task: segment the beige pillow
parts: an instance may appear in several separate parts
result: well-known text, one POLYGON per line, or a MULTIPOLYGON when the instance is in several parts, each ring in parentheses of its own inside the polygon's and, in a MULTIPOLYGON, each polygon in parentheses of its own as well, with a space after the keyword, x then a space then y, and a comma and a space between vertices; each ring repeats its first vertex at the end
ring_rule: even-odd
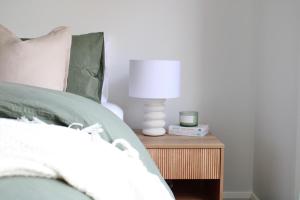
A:
POLYGON ((2 25, 0 25, 0 81, 12 82, 29 85, 62 91, 66 89, 69 64, 71 43, 71 33, 68 27, 59 27, 55 29, 48 34, 40 37, 25 41, 22 41, 2 25))

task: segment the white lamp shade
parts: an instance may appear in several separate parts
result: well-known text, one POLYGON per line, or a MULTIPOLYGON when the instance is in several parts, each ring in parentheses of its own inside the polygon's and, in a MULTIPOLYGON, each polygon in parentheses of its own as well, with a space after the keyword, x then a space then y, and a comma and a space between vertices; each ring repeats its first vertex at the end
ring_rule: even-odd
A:
POLYGON ((164 60, 130 60, 129 91, 129 96, 134 97, 140 98, 161 99, 176 98, 180 96, 180 61, 164 60))

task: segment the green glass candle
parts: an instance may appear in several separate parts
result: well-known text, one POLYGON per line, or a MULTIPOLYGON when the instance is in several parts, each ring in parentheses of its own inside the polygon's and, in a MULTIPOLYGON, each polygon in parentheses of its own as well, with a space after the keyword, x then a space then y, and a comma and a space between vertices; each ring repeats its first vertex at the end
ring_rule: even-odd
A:
POLYGON ((193 127, 198 126, 198 112, 196 111, 183 111, 179 113, 179 116, 180 126, 189 127, 193 127))

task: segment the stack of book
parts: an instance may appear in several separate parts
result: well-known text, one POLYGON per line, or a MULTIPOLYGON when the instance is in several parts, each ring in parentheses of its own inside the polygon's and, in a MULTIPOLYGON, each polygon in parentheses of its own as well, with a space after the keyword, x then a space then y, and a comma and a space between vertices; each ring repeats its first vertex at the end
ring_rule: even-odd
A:
POLYGON ((168 133, 171 135, 175 135, 190 136, 204 136, 209 133, 209 129, 208 125, 199 125, 195 127, 185 127, 177 125, 169 125, 168 129, 168 133))

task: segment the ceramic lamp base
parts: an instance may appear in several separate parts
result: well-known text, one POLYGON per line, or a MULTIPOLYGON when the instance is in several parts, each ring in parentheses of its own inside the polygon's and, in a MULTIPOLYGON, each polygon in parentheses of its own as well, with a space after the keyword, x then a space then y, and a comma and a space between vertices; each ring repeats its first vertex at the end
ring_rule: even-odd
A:
POLYGON ((167 132, 166 131, 164 127, 166 123, 165 122, 165 118, 166 116, 164 112, 165 108, 165 99, 162 99, 158 100, 152 100, 148 102, 144 105, 144 120, 142 133, 149 136, 159 136, 163 135, 167 132))

